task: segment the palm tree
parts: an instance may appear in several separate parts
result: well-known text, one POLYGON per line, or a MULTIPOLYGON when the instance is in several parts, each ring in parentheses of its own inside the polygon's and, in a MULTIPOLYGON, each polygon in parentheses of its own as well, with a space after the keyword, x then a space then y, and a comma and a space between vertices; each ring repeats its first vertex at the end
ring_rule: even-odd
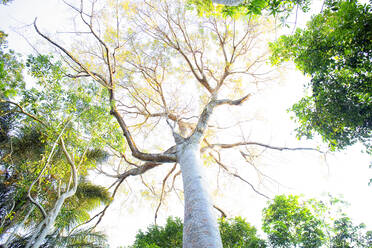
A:
MULTIPOLYGON (((4 166, 6 175, 0 178, 0 239, 5 242, 7 248, 13 239, 12 246, 23 243, 26 239, 17 236, 18 229, 29 229, 34 227, 44 219, 40 212, 34 211, 35 207, 29 201, 27 194, 28 187, 35 178, 35 174, 27 165, 34 163, 39 163, 44 152, 46 144, 42 142, 42 134, 37 126, 23 128, 19 128, 12 137, 8 137, 10 132, 6 132, 6 138, 0 145, 1 156, 4 166), (8 233, 8 239, 4 240, 4 234, 8 233)), ((76 194, 69 198, 62 207, 57 217, 55 226, 60 238, 73 227, 89 219, 89 212, 101 204, 106 204, 111 200, 106 188, 91 184, 82 177, 76 189, 76 194)), ((40 204, 43 204, 45 209, 51 209, 59 194, 59 187, 63 182, 58 186, 52 172, 48 174, 46 180, 40 181, 37 189, 31 192, 38 194, 38 200, 40 204)), ((103 162, 107 159, 108 155, 105 151, 98 149, 90 149, 85 154, 85 158, 84 163, 94 164, 103 162)), ((51 162, 54 164, 65 164, 65 159, 61 150, 57 149, 51 162)), ((48 235, 52 238, 58 236, 48 235)))
MULTIPOLYGON (((65 248, 69 247, 84 248, 103 248, 108 247, 106 238, 104 234, 87 229, 81 229, 77 230, 70 234, 65 236, 60 234, 56 231, 46 237, 45 242, 39 247, 44 248, 65 248)), ((21 236, 17 236, 6 248, 24 248, 27 244, 31 236, 27 236, 25 237, 21 236)))
MULTIPOLYGON (((87 229, 75 229, 79 224, 83 223, 90 218, 89 213, 88 212, 93 210, 101 204, 108 204, 111 200, 110 194, 104 187, 92 184, 84 179, 82 181, 79 185, 75 195, 67 199, 56 219, 53 231, 47 235, 40 248, 62 247, 107 247, 107 242, 105 237, 102 233, 87 229)), ((25 247, 37 229, 37 225, 33 224, 27 228, 31 228, 31 232, 25 236, 15 236, 13 240, 7 244, 6 248, 10 248, 25 247)))

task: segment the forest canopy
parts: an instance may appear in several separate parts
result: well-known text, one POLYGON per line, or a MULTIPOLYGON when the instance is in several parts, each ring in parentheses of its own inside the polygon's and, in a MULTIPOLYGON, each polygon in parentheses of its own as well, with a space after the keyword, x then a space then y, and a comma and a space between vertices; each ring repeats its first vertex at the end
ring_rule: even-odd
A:
POLYGON ((310 138, 319 133, 323 139, 333 149, 342 149, 358 141, 364 144, 369 152, 371 149, 372 113, 372 19, 371 4, 361 4, 356 1, 329 1, 325 2, 323 12, 313 17, 305 29, 297 29, 295 34, 281 37, 270 46, 273 52, 271 60, 274 65, 287 60, 293 60, 300 71, 311 76, 311 81, 308 86, 312 90, 312 94, 302 99, 290 109, 297 115, 295 119, 299 125, 297 129, 299 138, 303 136, 310 138))
MULTIPOLYGON (((184 221, 170 220, 168 224, 184 230, 175 232, 175 245, 180 245, 181 235, 183 248, 222 247, 237 242, 244 246, 247 240, 236 234, 243 229, 254 247, 272 246, 277 247, 317 247, 334 242, 335 247, 350 246, 360 238, 361 248, 370 236, 359 235, 363 227, 354 225, 348 217, 334 215, 337 221, 326 223, 316 212, 329 210, 317 201, 299 202, 297 197, 274 196, 287 187, 276 179, 281 156, 288 162, 294 154, 309 154, 328 166, 326 159, 329 151, 320 149, 321 145, 308 146, 277 134, 273 134, 264 121, 271 117, 262 104, 275 109, 276 101, 286 100, 286 94, 276 98, 265 95, 266 90, 277 90, 285 72, 279 65, 292 59, 299 70, 311 77, 308 87, 310 93, 292 107, 298 127, 298 137, 315 138, 319 133, 331 151, 344 149, 360 141, 370 150, 371 132, 371 6, 353 1, 325 1, 320 13, 313 16, 306 27, 286 36, 276 37, 277 30, 288 24, 291 17, 309 9, 309 1, 295 0, 281 1, 251 0, 223 6, 223 1, 171 0, 145 1, 83 0, 65 2, 71 21, 63 25, 64 31, 50 30, 38 18, 29 26, 37 36, 45 42, 49 54, 40 52, 37 44, 31 44, 37 52, 26 57, 8 48, 6 34, 0 31, 0 171, 0 240, 5 247, 72 247, 82 245, 90 247, 107 247, 107 238, 97 229, 119 195, 128 194, 153 207, 155 225, 160 216, 168 216, 166 205, 175 202, 184 207, 184 221), (229 197, 237 193, 248 210, 252 204, 242 200, 251 193, 263 200, 273 200, 263 213, 263 229, 268 235, 266 242, 256 236, 256 229, 241 218, 217 221, 216 214, 226 215, 229 197), (104 186, 96 184, 95 178, 104 178, 104 186)), ((307 162, 305 156, 298 155, 297 167, 307 162)), ((164 229, 152 228, 157 235, 164 229)), ((120 207, 127 210, 129 202, 120 207)))

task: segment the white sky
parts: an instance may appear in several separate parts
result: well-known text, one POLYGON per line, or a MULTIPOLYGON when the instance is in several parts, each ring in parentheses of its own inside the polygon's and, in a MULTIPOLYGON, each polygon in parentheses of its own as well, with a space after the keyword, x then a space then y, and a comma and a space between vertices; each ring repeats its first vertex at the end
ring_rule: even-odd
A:
MULTIPOLYGON (((368 155, 360 152, 361 146, 356 145, 344 151, 327 155, 327 163, 315 152, 275 152, 264 158, 261 169, 287 187, 281 187, 276 193, 304 194, 309 197, 318 197, 330 193, 335 196, 343 195, 345 200, 351 203, 351 208, 346 210, 354 219, 356 223, 363 222, 372 230, 372 187, 368 187, 368 182, 372 175, 372 169, 367 169, 371 159, 368 155)), ((9 47, 25 55, 33 51, 28 44, 16 31, 29 38, 32 44, 39 39, 31 28, 19 28, 32 23, 36 16, 41 29, 50 31, 64 31, 64 24, 68 15, 65 7, 60 0, 16 0, 7 6, 0 6, 0 29, 9 34, 9 47)), ((303 142, 299 145, 294 136, 294 124, 289 120, 289 116, 286 111, 299 97, 303 92, 302 82, 308 80, 298 72, 293 71, 286 76, 286 80, 266 91, 247 105, 252 104, 259 106, 263 116, 268 119, 258 135, 264 135, 272 145, 293 145, 302 146, 317 145, 313 142, 303 142), (274 99, 270 103, 265 99, 274 99), (269 134, 266 130, 270 130, 269 134)), ((101 227, 109 236, 113 248, 122 245, 129 245, 138 229, 153 223, 154 207, 156 201, 146 200, 140 195, 131 196, 127 195, 117 199, 105 219, 101 227)), ((261 209, 265 204, 266 200, 254 193, 243 184, 230 184, 225 180, 225 190, 214 197, 215 202, 220 206, 231 216, 240 215, 244 217, 250 222, 258 226, 261 218, 261 209)), ((181 203, 174 196, 168 200, 168 206, 161 208, 159 222, 163 223, 165 216, 174 215, 182 216, 183 208, 181 203)), ((258 181, 256 175, 251 175, 248 179, 252 182, 258 181)), ((130 178, 127 185, 136 181, 134 178, 130 178)), ((314 3, 320 6, 322 0, 314 3)), ((42 43, 38 41, 36 46, 40 47, 42 43)), ((265 186, 259 186, 260 189, 265 190, 265 186)))

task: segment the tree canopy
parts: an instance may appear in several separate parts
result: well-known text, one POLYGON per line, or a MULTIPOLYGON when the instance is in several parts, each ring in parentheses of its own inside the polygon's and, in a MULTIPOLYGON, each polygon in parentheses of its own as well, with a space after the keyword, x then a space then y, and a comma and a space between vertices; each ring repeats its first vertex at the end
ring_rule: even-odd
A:
MULTIPOLYGON (((70 236, 70 243, 77 240, 79 231, 72 232, 74 227, 90 218, 89 212, 101 204, 108 204, 111 199, 108 192, 105 188, 83 181, 89 169, 94 167, 108 156, 106 152, 102 150, 102 135, 99 131, 104 131, 103 125, 100 130, 94 130, 91 125, 93 120, 95 128, 99 124, 95 118, 99 117, 99 111, 105 107, 96 103, 95 99, 99 97, 95 88, 78 88, 78 79, 73 82, 75 87, 66 87, 67 78, 66 71, 58 61, 54 61, 53 57, 44 55, 34 56, 29 56, 26 62, 22 62, 21 56, 6 48, 6 35, 2 34, 0 54, 2 58, 0 66, 1 112, 1 140, 0 144, 1 154, 1 191, 0 208, 1 212, 0 237, 8 237, 4 246, 16 246, 29 247, 33 244, 33 240, 44 232, 46 234, 39 245, 54 241, 66 241, 70 236), (16 236, 23 229, 30 231, 21 237, 16 236), (71 235, 65 238, 66 232, 72 231, 71 235)), ((105 117, 102 124, 110 122, 110 118, 105 117)), ((96 233, 98 237, 104 240, 103 236, 96 233)), ((85 236, 89 236, 85 230, 85 236)))
POLYGON ((188 0, 188 5, 195 6, 200 14, 212 15, 218 15, 238 17, 245 16, 254 16, 269 15, 280 18, 278 19, 284 24, 287 18, 295 11, 301 10, 306 13, 310 8, 310 0, 287 0, 283 1, 271 0, 244 0, 240 1, 206 0, 188 0))
MULTIPOLYGON (((181 220, 182 219, 169 217, 164 227, 163 227, 157 225, 149 226, 146 232, 140 230, 136 236, 136 239, 133 245, 127 248, 182 248, 182 234, 183 224, 181 220)), ((266 247, 264 241, 259 237, 258 237, 256 228, 252 226, 243 219, 239 217, 228 219, 223 218, 219 220, 219 229, 220 229, 223 247, 228 248, 262 248, 266 247)))
POLYGON ((351 220, 344 211, 344 207, 348 204, 340 199, 329 196, 329 198, 321 200, 312 199, 306 200, 302 199, 298 196, 288 195, 289 196, 281 195, 275 197, 263 211, 263 230, 268 236, 268 244, 272 247, 284 247, 288 248, 293 247, 342 247, 349 248, 353 247, 364 248, 372 246, 370 237, 371 231, 365 231, 365 225, 362 223, 358 225, 353 224, 351 220))
MULTIPOLYGON (((268 206, 262 211, 263 219, 263 223, 262 230, 267 234, 267 239, 261 238, 257 233, 257 229, 248 223, 246 220, 239 217, 231 218, 221 218, 219 221, 219 226, 223 243, 223 247, 230 248, 264 248, 262 247, 289 248, 301 247, 308 248, 324 247, 341 248, 368 248, 372 246, 371 231, 366 232, 363 224, 355 225, 342 209, 345 207, 346 203, 338 198, 331 197, 322 201, 314 199, 304 200, 302 197, 290 195, 278 195, 272 201, 268 202, 268 206)), ((169 217, 164 227, 156 225, 153 225, 147 228, 146 232, 139 230, 133 245, 127 248, 153 248, 182 247, 182 221, 178 218, 169 217)))
POLYGON ((306 74, 311 76, 311 81, 308 86, 312 93, 298 102, 291 109, 295 114, 299 125, 297 129, 299 138, 303 136, 310 138, 319 133, 323 139, 333 149, 342 149, 358 141, 363 143, 369 151, 371 147, 372 113, 372 61, 372 13, 370 4, 359 4, 356 0, 348 1, 333 0, 335 1, 326 1, 322 13, 314 16, 304 29, 297 29, 295 34, 281 37, 275 42, 270 45, 273 53, 271 60, 274 65, 287 60, 293 60, 299 70, 306 74))
MULTIPOLYGON (((268 41, 274 39, 277 18, 285 21, 294 10, 308 10, 308 0, 291 0, 285 1, 263 0, 241 1, 235 6, 215 4, 211 1, 186 0, 168 1, 87 1, 81 0, 80 4, 64 2, 74 14, 72 29, 52 35, 35 19, 33 27, 38 35, 60 52, 52 55, 31 55, 25 60, 6 47, 6 35, 0 32, 0 125, 1 185, 0 192, 1 235, 11 235, 5 245, 32 247, 79 245, 105 246, 104 236, 92 230, 100 223, 120 187, 139 192, 156 202, 155 221, 167 195, 172 191, 184 205, 184 223, 170 219, 166 227, 153 226, 148 235, 141 232, 138 246, 161 247, 170 244, 178 246, 181 235, 184 248, 215 247, 265 247, 264 243, 256 234, 256 229, 242 219, 216 221, 214 209, 224 212, 213 202, 208 186, 215 188, 214 196, 219 198, 220 182, 230 185, 232 179, 238 180, 261 197, 268 199, 273 193, 263 187, 255 187, 266 180, 275 185, 281 185, 257 166, 265 150, 288 151, 309 150, 324 155, 323 151, 307 147, 290 147, 267 144, 263 135, 255 135, 257 126, 250 121, 257 119, 251 104, 280 73, 269 64, 268 41), (86 181, 91 169, 111 180, 110 191, 86 181), (142 186, 132 189, 123 182, 134 176, 142 186), (91 218, 89 212, 101 204, 107 205, 91 218), (255 184, 249 181, 256 172, 258 177, 255 184), (85 224, 92 229, 82 228, 85 224), (182 176, 182 183, 176 180, 182 176)), ((273 65, 293 58, 299 69, 313 78, 310 84, 313 94, 294 105, 293 110, 297 116, 299 136, 311 137, 318 132, 332 149, 341 149, 359 141, 370 147, 371 123, 370 86, 371 70, 370 5, 361 5, 354 1, 326 1, 323 12, 313 17, 307 28, 271 43, 273 65)), ((297 197, 275 197, 264 213, 264 230, 268 236, 266 245, 274 247, 319 247, 332 244, 336 247, 365 245, 368 238, 362 231, 363 226, 354 226, 346 215, 325 222, 325 205, 316 201, 300 202, 297 197)))

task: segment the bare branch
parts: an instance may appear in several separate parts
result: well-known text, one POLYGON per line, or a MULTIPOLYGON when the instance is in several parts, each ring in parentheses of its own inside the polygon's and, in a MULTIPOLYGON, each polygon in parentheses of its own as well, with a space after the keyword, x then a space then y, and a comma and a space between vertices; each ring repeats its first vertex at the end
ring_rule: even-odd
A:
POLYGON ((247 142, 243 141, 245 142, 240 142, 228 144, 217 144, 219 143, 213 144, 208 144, 207 147, 202 148, 202 151, 205 151, 205 149, 216 147, 219 147, 223 149, 227 149, 236 147, 241 146, 253 145, 258 146, 264 147, 270 149, 282 151, 286 150, 291 151, 302 151, 300 150, 315 151, 324 154, 324 152, 318 149, 313 148, 301 147, 281 147, 273 146, 257 142, 247 142))
MULTIPOLYGON (((141 166, 137 168, 133 168, 121 174, 116 176, 118 178, 116 187, 115 188, 111 196, 113 200, 120 186, 128 177, 133 176, 141 175, 142 174, 149 170, 161 165, 161 163, 146 162, 141 166)), ((106 205, 104 209, 91 218, 87 221, 81 224, 74 227, 70 233, 80 226, 85 225, 89 223, 95 219, 98 218, 97 222, 90 229, 94 229, 102 220, 107 210, 110 206, 112 202, 107 205, 106 205)))
POLYGON ((215 205, 212 206, 221 213, 221 218, 225 218, 228 216, 226 214, 222 209, 215 205))
POLYGON ((244 102, 249 99, 249 97, 253 94, 247 94, 247 95, 241 98, 236 100, 224 99, 216 100, 216 105, 221 105, 225 104, 230 105, 239 105, 243 103, 244 102))
MULTIPOLYGON (((67 160, 70 165, 72 177, 73 179, 74 185, 72 189, 67 188, 67 191, 63 194, 62 194, 61 198, 64 197, 65 199, 75 194, 78 184, 78 175, 77 168, 74 161, 72 159, 66 148, 64 141, 64 140, 61 136, 60 142, 63 152, 67 160)), ((78 166, 80 166, 83 161, 84 161, 84 157, 88 148, 88 146, 87 146, 83 153, 78 166)))
POLYGON ((217 104, 216 100, 215 99, 215 95, 213 95, 211 100, 209 102, 204 108, 198 120, 198 122, 195 129, 190 137, 190 139, 194 139, 195 141, 199 141, 203 135, 208 124, 208 121, 214 109, 214 108, 217 104))
POLYGON ((9 103, 14 105, 20 110, 19 113, 21 113, 29 117, 43 125, 45 128, 46 126, 46 124, 41 120, 35 116, 25 111, 21 105, 17 103, 12 101, 6 100, 1 99, 0 102, 4 102, 9 103))
POLYGON ((229 174, 237 178, 246 183, 251 187, 253 191, 267 199, 271 199, 271 198, 262 193, 257 190, 256 189, 252 184, 243 178, 239 175, 230 171, 219 159, 215 158, 215 156, 211 153, 209 153, 209 154, 219 166, 220 166, 229 174))
POLYGON ((199 141, 208 125, 208 121, 212 113, 214 108, 219 105, 227 104, 232 105, 238 105, 242 103, 248 99, 251 95, 252 94, 249 94, 237 100, 231 100, 227 99, 217 100, 215 99, 215 95, 213 95, 211 100, 209 102, 204 108, 198 120, 198 122, 194 131, 190 138, 197 140, 199 141))
POLYGON ((158 212, 162 203, 163 199, 165 195, 165 185, 167 180, 171 174, 176 169, 176 165, 178 164, 174 164, 174 166, 172 168, 167 174, 163 180, 162 185, 161 195, 160 196, 159 203, 156 209, 154 218, 155 226, 157 222, 157 218, 158 212))
MULTIPOLYGON (((162 153, 155 154, 151 153, 144 153, 140 151, 139 150, 136 145, 128 128, 124 120, 121 116, 119 112, 117 111, 116 107, 112 105, 110 113, 115 117, 119 124, 127 141, 128 145, 130 148, 133 156, 143 161, 154 162, 176 162, 176 154, 162 153)), ((113 94, 112 90, 110 90, 111 94, 113 94)))
POLYGON ((37 18, 35 18, 34 23, 34 27, 36 31, 39 35, 45 39, 50 43, 59 49, 65 54, 81 68, 95 80, 99 83, 105 87, 109 88, 109 84, 108 84, 106 79, 102 76, 89 70, 88 68, 84 66, 82 62, 81 62, 69 52, 64 48, 60 45, 52 40, 47 36, 40 32, 36 24, 37 18))

